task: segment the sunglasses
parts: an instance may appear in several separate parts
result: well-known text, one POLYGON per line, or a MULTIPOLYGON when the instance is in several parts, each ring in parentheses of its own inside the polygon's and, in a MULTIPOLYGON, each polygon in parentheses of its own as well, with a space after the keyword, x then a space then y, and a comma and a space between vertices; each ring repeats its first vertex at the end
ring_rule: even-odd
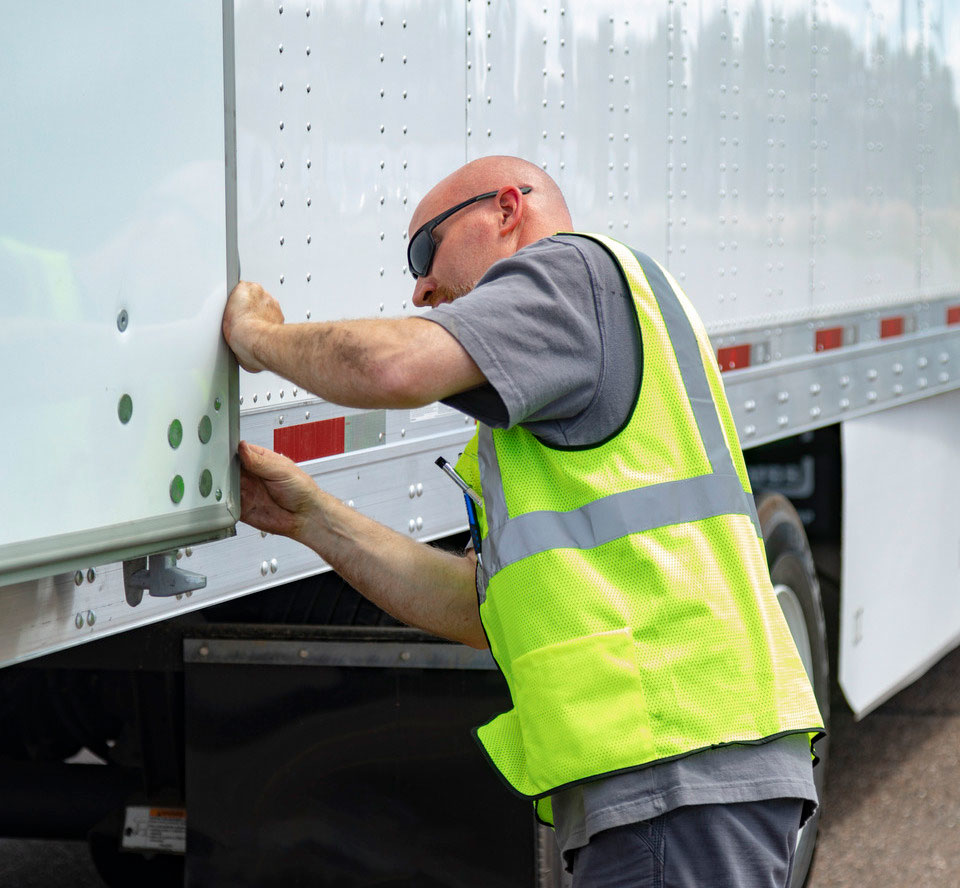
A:
MULTIPOLYGON (((490 191, 470 198, 441 213, 420 227, 413 235, 410 240, 407 251, 408 267, 414 279, 427 274, 431 266, 437 246, 433 236, 434 229, 453 214, 479 201, 495 197, 500 191, 490 191)), ((532 186, 524 186, 519 189, 522 194, 527 194, 532 190, 532 186)))

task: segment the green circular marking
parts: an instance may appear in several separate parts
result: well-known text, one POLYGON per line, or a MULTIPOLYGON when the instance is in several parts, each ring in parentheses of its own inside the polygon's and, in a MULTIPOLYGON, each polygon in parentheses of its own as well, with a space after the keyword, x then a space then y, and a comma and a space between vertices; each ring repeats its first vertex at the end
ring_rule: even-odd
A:
POLYGON ((222 406, 222 401, 220 397, 216 397, 214 403, 214 407, 216 411, 220 411, 220 410, 222 406))
POLYGON ((215 492, 215 498, 218 502, 222 499, 222 490, 218 488, 215 492))
POLYGON ((211 473, 208 469, 204 469, 201 474, 199 482, 199 488, 201 496, 205 498, 209 496, 212 490, 212 486, 213 482, 211 473))
POLYGON ((176 449, 180 446, 183 436, 183 430, 181 422, 177 419, 174 419, 170 424, 168 430, 168 441, 172 449, 176 449))
POLYGON ((198 431, 199 438, 202 444, 206 444, 210 441, 212 434, 212 423, 210 417, 205 414, 199 422, 198 431))
POLYGON ((132 415, 133 406, 132 399, 128 394, 123 394, 120 399, 118 405, 118 416, 122 424, 128 423, 132 415))
POLYGON ((183 497, 185 488, 182 476, 176 475, 171 482, 170 487, 170 495, 172 502, 176 504, 180 503, 183 497))

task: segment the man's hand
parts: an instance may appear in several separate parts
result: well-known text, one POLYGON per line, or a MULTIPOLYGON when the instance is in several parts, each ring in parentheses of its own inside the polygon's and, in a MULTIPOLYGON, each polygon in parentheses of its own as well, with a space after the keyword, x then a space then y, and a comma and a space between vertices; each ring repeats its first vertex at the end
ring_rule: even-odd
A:
POLYGON ((319 490, 313 480, 289 458, 241 440, 238 451, 241 462, 241 520, 260 530, 289 537, 299 541, 303 540, 304 530, 318 505, 319 490))
POLYGON ((230 294, 223 315, 222 328, 224 337, 243 368, 251 373, 263 370, 265 365, 258 360, 255 354, 256 343, 264 334, 269 335, 269 327, 284 324, 284 316, 278 302, 258 284, 241 281, 230 294))

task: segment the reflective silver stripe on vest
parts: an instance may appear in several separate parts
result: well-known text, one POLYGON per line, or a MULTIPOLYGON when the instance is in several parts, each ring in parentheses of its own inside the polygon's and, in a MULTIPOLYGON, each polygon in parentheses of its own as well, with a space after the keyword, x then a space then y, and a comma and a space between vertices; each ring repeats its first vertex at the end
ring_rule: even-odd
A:
MULTIPOLYGON (((688 396, 707 456, 715 473, 737 475, 724 434, 703 363, 696 334, 687 314, 658 264, 644 254, 631 250, 642 270, 652 290, 665 323, 677 358, 682 380, 688 396)), ((740 484, 740 498, 760 537, 761 532, 753 498, 744 491, 740 484)))
MULTIPOLYGON (((485 580, 506 566, 533 555, 558 548, 589 549, 633 533, 730 514, 744 514, 750 518, 759 537, 760 529, 753 498, 745 492, 726 443, 701 356, 696 334, 685 311, 659 266, 645 255, 632 251, 649 283, 665 323, 677 360, 683 382, 713 473, 654 485, 604 496, 579 509, 566 512, 538 511, 509 518, 492 429, 480 423, 478 438, 478 452, 488 530, 483 551, 485 580)), ((477 584, 482 604, 486 596, 486 582, 477 584)))
POLYGON ((491 550, 495 548, 493 540, 500 536, 499 529, 504 526, 509 519, 499 464, 496 455, 491 428, 480 422, 478 426, 478 458, 482 482, 484 505, 484 512, 488 529, 488 538, 483 544, 482 565, 477 571, 477 589, 479 604, 483 604, 486 598, 487 583, 495 570, 491 565, 491 558, 495 558, 491 550))
POLYGON ((491 575, 509 565, 535 554, 559 548, 590 549, 631 534, 727 514, 746 514, 744 510, 730 504, 744 501, 738 476, 711 474, 643 487, 608 495, 575 510, 567 512, 542 511, 530 512, 510 519, 505 532, 491 533, 484 545, 483 555, 485 570, 491 575))

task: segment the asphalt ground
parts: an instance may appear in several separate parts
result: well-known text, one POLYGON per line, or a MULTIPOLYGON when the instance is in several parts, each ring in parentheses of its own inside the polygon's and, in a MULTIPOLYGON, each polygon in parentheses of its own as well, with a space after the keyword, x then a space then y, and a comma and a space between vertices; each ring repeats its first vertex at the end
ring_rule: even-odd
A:
MULTIPOLYGON (((808 888, 960 888, 960 651, 956 650, 923 677, 858 723, 843 703, 835 702, 832 714, 832 752, 820 839, 808 888)), ((23 888, 102 888, 103 884, 95 872, 85 843, 0 840, 0 886, 23 888)))
POLYGON ((960 650, 955 650, 915 683, 857 723, 845 705, 832 705, 831 758, 820 835, 809 888, 953 888, 960 885, 960 650))

